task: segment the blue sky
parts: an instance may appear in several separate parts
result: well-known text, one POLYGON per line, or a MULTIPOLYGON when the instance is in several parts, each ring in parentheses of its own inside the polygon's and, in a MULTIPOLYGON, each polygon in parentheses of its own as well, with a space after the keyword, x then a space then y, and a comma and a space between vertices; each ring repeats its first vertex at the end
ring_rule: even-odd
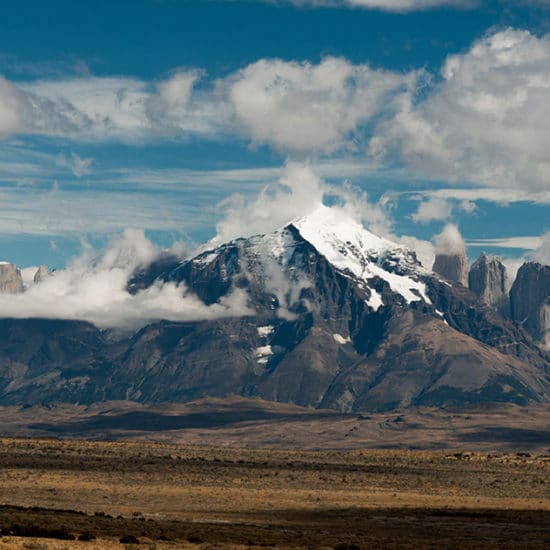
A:
MULTIPOLYGON (((227 198, 241 193, 247 210, 259 191, 285 177, 287 162, 307 164, 311 172, 333 186, 350 185, 365 193, 369 204, 364 223, 395 238, 431 240, 449 221, 458 225, 472 258, 483 248, 514 259, 544 244, 550 225, 550 2, 542 0, 475 2, 456 0, 350 0, 346 2, 208 2, 179 0, 116 2, 20 1, 3 7, 0 34, 0 256, 23 266, 41 264, 60 267, 89 243, 100 246, 127 227, 141 228, 157 243, 167 247, 175 240, 199 243, 215 236, 217 222, 227 216, 227 198)), ((253 203, 267 216, 276 206, 253 203)))

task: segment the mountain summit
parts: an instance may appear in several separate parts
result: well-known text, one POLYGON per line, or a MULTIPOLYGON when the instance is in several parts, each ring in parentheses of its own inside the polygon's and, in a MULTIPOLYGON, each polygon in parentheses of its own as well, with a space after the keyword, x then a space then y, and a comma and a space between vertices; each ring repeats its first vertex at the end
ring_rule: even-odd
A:
POLYGON ((272 233, 237 239, 182 262, 169 254, 134 273, 128 284, 128 291, 137 295, 153 285, 171 283, 192 292, 207 305, 246 300, 246 307, 239 316, 218 315, 206 320, 187 322, 161 321, 149 324, 128 338, 115 340, 86 322, 36 320, 3 320, 0 329, 0 356, 4 358, 0 383, 0 404, 64 401, 86 403, 108 399, 130 399, 147 403, 168 401, 183 402, 207 396, 238 395, 342 411, 372 411, 419 405, 456 406, 495 401, 521 403, 550 399, 550 364, 547 356, 533 344, 525 332, 484 304, 473 293, 459 284, 455 285, 424 269, 409 249, 372 234, 347 217, 343 209, 322 207, 272 233))

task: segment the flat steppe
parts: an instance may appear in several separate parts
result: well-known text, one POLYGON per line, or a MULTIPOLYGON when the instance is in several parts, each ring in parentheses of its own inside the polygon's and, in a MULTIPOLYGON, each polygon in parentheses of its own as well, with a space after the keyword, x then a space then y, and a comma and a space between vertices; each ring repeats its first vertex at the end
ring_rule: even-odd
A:
POLYGON ((523 451, 486 452, 460 449, 437 451, 374 450, 303 450, 221 447, 144 442, 101 442, 87 440, 0 438, 0 548, 56 549, 83 548, 268 548, 349 549, 358 548, 550 548, 550 453, 523 451), (122 537, 136 537, 140 545, 130 542, 120 543, 122 537), (83 535, 95 540, 87 541, 69 540, 83 535))
POLYGON ((521 406, 503 403, 479 405, 461 409, 413 408, 383 412, 342 414, 332 410, 316 410, 293 405, 239 397, 207 398, 184 404, 171 403, 147 405, 128 401, 104 402, 86 406, 66 404, 23 407, 0 407, 0 436, 44 438, 51 437, 104 440, 149 441, 198 445, 283 449, 335 450, 372 448, 430 450, 441 449, 463 449, 479 451, 550 453, 550 403, 521 406))

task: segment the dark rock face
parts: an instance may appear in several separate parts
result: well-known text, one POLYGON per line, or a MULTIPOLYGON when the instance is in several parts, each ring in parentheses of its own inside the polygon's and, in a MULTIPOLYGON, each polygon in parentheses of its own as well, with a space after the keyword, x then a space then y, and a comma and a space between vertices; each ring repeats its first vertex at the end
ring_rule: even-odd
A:
POLYGON ((524 404, 531 400, 539 400, 547 384, 536 375, 536 369, 524 369, 522 362, 491 347, 485 345, 449 328, 440 321, 425 318, 420 321, 410 312, 392 320, 389 325, 384 344, 375 349, 373 354, 364 358, 352 371, 344 371, 336 378, 323 402, 324 406, 342 409, 342 397, 355 397, 350 410, 386 410, 394 407, 421 406, 460 406, 487 401, 501 401, 506 394, 506 401, 524 404))
POLYGON ((238 240, 186 261, 168 258, 135 275, 128 288, 135 293, 158 280, 182 282, 208 304, 215 303, 236 289, 245 289, 254 314, 241 317, 192 322, 156 322, 145 327, 128 339, 114 340, 88 323, 40 320, 4 320, 0 322, 0 404, 68 402, 85 403, 108 399, 130 399, 145 403, 184 402, 207 396, 220 397, 236 395, 346 411, 368 411, 420 405, 454 406, 493 401, 524 403, 550 399, 550 361, 520 328, 480 302, 466 287, 448 284, 418 268, 413 256, 397 248, 361 254, 345 240, 334 245, 343 263, 338 267, 329 250, 322 254, 291 225, 276 234, 238 240), (358 278, 355 263, 368 275, 358 278))
POLYGON ((21 292, 24 290, 23 281, 20 270, 13 264, 2 262, 0 265, 0 293, 7 293, 12 294, 21 292))
POLYGON ((511 316, 514 321, 522 326, 532 337, 536 341, 545 346, 550 346, 550 267, 534 262, 527 262, 522 265, 512 286, 510 293, 511 316))
POLYGON ((175 269, 182 261, 172 253, 167 252, 162 254, 149 265, 135 272, 127 283, 127 289, 130 294, 135 294, 151 285, 158 277, 175 269))
POLYGON ((110 365, 107 360, 107 354, 112 351, 99 330, 90 324, 76 321, 65 321, 41 319, 0 319, 0 403, 11 404, 24 404, 47 403, 58 401, 78 403, 91 403, 105 398, 110 365))
POLYGON ((482 301, 492 307, 503 315, 508 316, 509 312, 508 283, 506 269, 498 257, 489 257, 483 252, 478 259, 473 263, 470 269, 468 279, 468 286, 482 301))
POLYGON ((466 287, 468 284, 468 274, 467 259, 465 253, 461 254, 440 254, 442 253, 436 255, 432 270, 450 281, 459 283, 466 287))

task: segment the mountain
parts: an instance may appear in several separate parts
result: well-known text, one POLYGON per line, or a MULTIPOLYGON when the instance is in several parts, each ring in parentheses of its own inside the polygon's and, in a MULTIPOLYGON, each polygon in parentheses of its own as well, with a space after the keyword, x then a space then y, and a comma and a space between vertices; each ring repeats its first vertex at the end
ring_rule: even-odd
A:
POLYGON ((536 262, 527 262, 522 265, 518 271, 516 278, 510 292, 511 317, 519 324, 532 336, 535 341, 540 343, 544 346, 550 347, 550 266, 545 266, 536 262))
POLYGON ((7 262, 0 262, 0 293, 7 293, 12 294, 22 292, 24 287, 21 272, 14 264, 7 262))
POLYGON ((38 284, 44 280, 48 277, 49 273, 48 267, 43 264, 39 266, 39 267, 35 273, 33 279, 34 284, 38 284))
POLYGON ((3 320, 0 330, 0 404, 69 402, 80 403, 125 399, 144 403, 187 402, 203 397, 243 396, 339 411, 378 411, 411 406, 460 406, 489 402, 538 403, 550 399, 550 360, 518 325, 503 318, 460 284, 453 284, 424 269, 409 249, 373 235, 336 208, 323 207, 273 233, 235 240, 183 261, 167 253, 129 279, 127 291, 137 294, 151 285, 167 282, 183 285, 208 305, 246 296, 249 314, 189 322, 161 321, 149 324, 130 337, 117 339, 85 322, 40 320, 3 320))
POLYGON ((439 274, 446 278, 447 280, 459 283, 466 287, 468 286, 468 264, 465 251, 461 253, 451 253, 447 254, 441 253, 436 254, 434 264, 432 268, 434 272, 439 274))
POLYGON ((502 314, 508 317, 509 313, 508 279, 505 266, 499 258, 482 253, 478 259, 471 265, 468 277, 468 287, 485 303, 494 308, 502 314))

